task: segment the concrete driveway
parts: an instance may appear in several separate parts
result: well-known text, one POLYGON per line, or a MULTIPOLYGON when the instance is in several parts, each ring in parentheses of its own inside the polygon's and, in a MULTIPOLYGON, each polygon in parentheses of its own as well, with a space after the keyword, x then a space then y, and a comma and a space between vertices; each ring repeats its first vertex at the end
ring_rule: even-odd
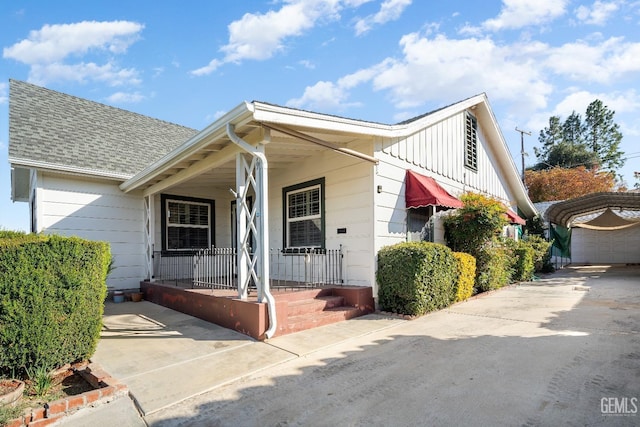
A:
MULTIPOLYGON (((417 425, 640 425, 640 311, 640 267, 581 267, 566 269, 539 281, 505 289, 412 321, 404 321, 285 362, 148 415, 144 419, 153 426, 239 425, 243 426, 288 425, 417 425)), ((194 370, 194 377, 203 374, 194 370)))
POLYGON ((378 314, 260 342, 237 333, 149 303, 113 304, 107 307, 104 332, 94 359, 112 375, 126 383, 143 417, 135 410, 132 402, 125 398, 68 416, 58 425, 153 426, 328 426, 519 425, 523 426, 572 425, 640 425, 640 266, 624 267, 574 267, 552 274, 541 280, 504 289, 410 321, 378 314))

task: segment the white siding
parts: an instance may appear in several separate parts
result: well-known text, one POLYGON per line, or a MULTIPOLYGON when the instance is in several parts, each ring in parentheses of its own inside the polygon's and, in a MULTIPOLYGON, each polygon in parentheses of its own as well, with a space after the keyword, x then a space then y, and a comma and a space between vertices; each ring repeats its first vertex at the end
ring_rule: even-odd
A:
MULTIPOLYGON (((379 139, 376 143, 376 156, 380 161, 375 178, 375 186, 381 186, 382 192, 376 195, 375 246, 376 253, 382 246, 398 243, 406 240, 406 213, 404 192, 405 188, 404 180, 407 169, 432 177, 450 193, 456 197, 467 191, 480 193, 497 198, 508 204, 511 198, 507 192, 508 187, 502 173, 496 169, 494 156, 478 120, 478 169, 474 171, 464 166, 465 140, 464 136, 465 112, 461 112, 403 139, 379 139)), ((437 218, 435 223, 437 241, 443 242, 442 222, 437 218)))
MULTIPOLYGON (((155 245, 154 250, 158 251, 162 250, 162 236, 161 219, 162 215, 161 202, 161 194, 214 200, 215 204, 214 223, 214 238, 216 247, 231 247, 231 203, 234 199, 228 189, 212 188, 194 187, 170 189, 155 195, 155 235, 155 245)), ((197 183, 197 178, 195 178, 193 183, 197 183)))
MULTIPOLYGON (((374 164, 328 150, 297 165, 288 171, 274 170, 269 172, 269 196, 270 248, 283 248, 283 211, 282 188, 325 177, 325 233, 327 249, 337 249, 342 245, 345 255, 344 260, 345 283, 352 285, 375 286, 375 254, 373 250, 373 180, 374 164), (337 234, 337 228, 346 228, 346 234, 337 234)), ((371 144, 350 145, 352 149, 371 155, 371 144)))
POLYGON ((145 275, 143 224, 143 200, 141 196, 123 193, 113 181, 93 181, 61 175, 39 173, 36 201, 37 224, 38 230, 50 234, 57 234, 110 242, 114 268, 107 281, 109 286, 118 289, 128 289, 139 288, 139 283, 145 275))
POLYGON ((640 263, 640 226, 620 230, 606 231, 601 231, 578 228, 572 228, 571 257, 571 262, 578 264, 608 264, 631 263, 640 263))

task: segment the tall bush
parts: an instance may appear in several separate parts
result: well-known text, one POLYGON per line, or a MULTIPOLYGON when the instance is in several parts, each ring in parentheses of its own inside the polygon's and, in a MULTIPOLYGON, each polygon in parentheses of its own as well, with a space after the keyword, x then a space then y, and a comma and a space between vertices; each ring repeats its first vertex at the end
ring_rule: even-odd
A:
POLYGON ((509 284, 513 274, 511 252, 509 248, 497 239, 493 239, 492 241, 484 245, 478 252, 476 258, 477 268, 475 288, 477 292, 484 292, 500 288, 509 284))
POLYGON ((457 261, 457 268, 456 270, 457 276, 455 288, 455 302, 464 301, 473 295, 474 286, 476 274, 476 260, 472 255, 461 252, 454 252, 453 254, 457 261))
POLYGON ((474 256, 488 242, 502 231, 502 227, 507 225, 506 208, 501 202, 475 193, 466 193, 460 197, 463 207, 444 219, 445 231, 445 238, 449 246, 455 251, 468 253, 474 256))
POLYGON ((411 315, 419 315, 446 307, 454 301, 457 263, 452 251, 444 245, 427 242, 406 242, 382 248, 378 253, 378 268, 377 275, 379 304, 382 310, 411 315))
POLYGON ((111 258, 109 244, 102 242, 91 242, 77 238, 25 235, 13 236, 7 233, 0 233, 0 370, 7 372, 18 372, 41 367, 53 368, 78 360, 89 358, 94 352, 99 338, 106 290, 106 277, 111 258))

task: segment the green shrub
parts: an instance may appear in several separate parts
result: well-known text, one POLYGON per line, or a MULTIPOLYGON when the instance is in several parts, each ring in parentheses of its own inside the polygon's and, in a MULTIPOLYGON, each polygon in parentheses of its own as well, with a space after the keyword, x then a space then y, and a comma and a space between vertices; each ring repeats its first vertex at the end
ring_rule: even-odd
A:
POLYGON ((15 372, 25 373, 27 369, 51 369, 74 361, 88 358, 94 353, 99 337, 106 294, 106 276, 111 257, 108 244, 103 242, 92 242, 76 238, 1 233, 0 238, 0 373, 15 372))
POLYGON ((476 275, 476 260, 472 255, 462 252, 454 252, 453 254, 457 261, 457 278, 455 286, 455 302, 464 301, 473 295, 474 284, 476 275))
POLYGON ((411 315, 422 315, 428 312, 443 308, 451 304, 455 300, 456 260, 451 250, 444 245, 426 242, 406 242, 382 248, 378 253, 378 268, 377 275, 379 304, 382 310, 411 315))
POLYGON ((519 282, 524 281, 529 281, 533 279, 534 271, 534 261, 535 251, 531 245, 524 241, 519 241, 518 247, 515 250, 515 259, 513 275, 513 281, 519 282))
POLYGON ((477 268, 476 273, 475 291, 478 293, 500 288, 509 284, 512 276, 512 259, 509 254, 510 252, 507 246, 501 243, 498 239, 494 239, 479 250, 476 259, 476 264, 477 268))
POLYGON ((475 193, 465 193, 460 198, 464 205, 452 214, 444 218, 445 236, 447 243, 454 251, 465 252, 475 256, 488 241, 500 234, 503 226, 507 225, 506 214, 507 208, 500 202, 491 198, 475 193))
POLYGON ((525 241, 534 249, 534 272, 546 272, 553 271, 550 261, 551 255, 551 247, 554 241, 546 241, 543 237, 536 235, 525 235, 525 241))

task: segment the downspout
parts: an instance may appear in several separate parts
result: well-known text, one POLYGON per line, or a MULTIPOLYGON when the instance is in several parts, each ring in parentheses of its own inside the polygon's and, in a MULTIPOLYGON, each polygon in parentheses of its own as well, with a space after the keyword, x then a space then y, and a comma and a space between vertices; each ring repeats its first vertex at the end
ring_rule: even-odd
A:
MULTIPOLYGON (((269 268, 268 255, 269 251, 268 246, 268 231, 267 212, 265 200, 265 191, 260 191, 261 195, 257 208, 260 220, 260 225, 258 233, 260 254, 263 258, 260 264, 262 269, 261 273, 261 292, 258 292, 258 302, 262 302, 263 297, 266 301, 268 309, 269 327, 265 334, 267 339, 272 337, 276 330, 277 325, 275 300, 269 289, 269 268)), ((235 134, 234 127, 231 123, 227 123, 226 128, 227 135, 232 142, 240 147, 253 156, 258 160, 256 181, 264 189, 268 189, 267 180, 268 178, 266 172, 268 164, 265 154, 259 151, 235 134)))

